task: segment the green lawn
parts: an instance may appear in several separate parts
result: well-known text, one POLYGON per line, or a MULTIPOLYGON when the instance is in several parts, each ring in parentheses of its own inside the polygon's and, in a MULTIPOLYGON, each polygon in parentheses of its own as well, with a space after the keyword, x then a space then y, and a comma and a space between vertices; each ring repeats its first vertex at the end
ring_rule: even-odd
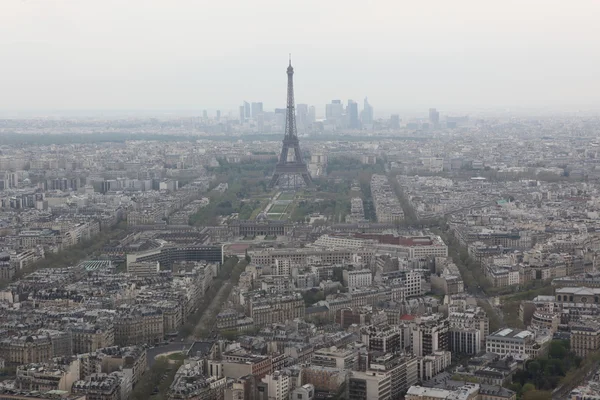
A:
POLYGON ((251 220, 255 219, 258 215, 258 214, 262 212, 268 203, 269 199, 265 199, 260 201, 260 205, 254 209, 254 210, 249 219, 251 220))
POLYGON ((278 214, 283 213, 285 212, 288 206, 286 205, 274 205, 269 209, 268 213, 278 214))
POLYGON ((184 360, 186 356, 185 355, 183 352, 179 352, 177 353, 172 353, 167 356, 168 359, 171 360, 177 361, 180 360, 184 360))
POLYGON ((280 196, 279 195, 278 200, 294 200, 296 194, 293 192, 282 192, 280 196))

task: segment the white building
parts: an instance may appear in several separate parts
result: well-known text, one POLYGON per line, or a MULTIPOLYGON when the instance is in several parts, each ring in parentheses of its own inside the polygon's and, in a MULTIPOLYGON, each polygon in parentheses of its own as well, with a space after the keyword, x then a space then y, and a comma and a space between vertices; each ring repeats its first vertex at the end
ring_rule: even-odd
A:
POLYGON ((359 392, 365 393, 366 399, 391 400, 391 374, 385 371, 372 371, 370 370, 365 372, 361 371, 353 371, 348 383, 350 394, 354 391, 359 392))
POLYGON ((289 396, 290 388, 291 384, 289 375, 286 374, 276 370, 273 374, 268 374, 261 380, 268 385, 268 400, 288 400, 289 396))
POLYGON ((275 262, 274 270, 273 274, 278 275, 282 275, 287 276, 291 275, 292 268, 292 264, 290 260, 282 259, 276 259, 275 262))
POLYGON ((405 286, 405 296, 409 297, 422 296, 422 277, 420 273, 415 271, 406 271, 404 282, 405 286))
POLYGON ((306 384, 299 387, 298 387, 291 392, 291 396, 290 398, 294 400, 312 400, 314 399, 315 391, 314 385, 310 384, 306 384))
POLYGON ((345 286, 351 291, 370 286, 372 283, 372 275, 371 271, 367 269, 357 270, 353 271, 343 270, 343 281, 345 286))
POLYGON ((504 328, 487 336, 486 341, 486 351, 502 355, 512 354, 527 355, 531 357, 535 357, 542 347, 542 343, 537 342, 535 333, 527 330, 504 328))
POLYGON ((329 248, 361 248, 365 246, 369 241, 363 239, 359 239, 346 237, 335 236, 325 235, 321 235, 313 244, 313 246, 329 248))

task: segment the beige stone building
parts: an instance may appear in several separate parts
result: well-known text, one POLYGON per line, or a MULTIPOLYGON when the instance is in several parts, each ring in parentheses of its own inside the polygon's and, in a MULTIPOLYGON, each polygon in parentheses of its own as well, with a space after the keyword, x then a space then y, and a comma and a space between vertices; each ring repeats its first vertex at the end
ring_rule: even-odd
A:
POLYGON ((77 324, 71 328, 73 348, 74 354, 91 353, 101 348, 113 346, 114 344, 114 325, 111 323, 107 323, 103 325, 93 324, 77 324))
POLYGON ((249 302, 249 315, 254 321, 254 326, 261 326, 293 319, 298 318, 304 318, 305 312, 305 305, 302 296, 298 293, 294 293, 289 295, 282 295, 263 297, 252 298, 249 302))
POLYGON ((140 306, 134 307, 124 307, 119 309, 114 324, 114 343, 121 346, 143 343, 158 343, 164 339, 164 325, 163 314, 161 310, 156 308, 140 306))
POLYGON ((43 335, 32 335, 28 336, 19 336, 3 339, 0 343, 0 357, 4 358, 7 364, 17 364, 40 363, 50 360, 53 356, 53 346, 50 337, 43 335))
POLYGON ((575 352, 579 356, 583 358, 587 357, 591 353, 599 349, 600 349, 600 324, 594 321, 578 322, 571 326, 571 350, 575 352))

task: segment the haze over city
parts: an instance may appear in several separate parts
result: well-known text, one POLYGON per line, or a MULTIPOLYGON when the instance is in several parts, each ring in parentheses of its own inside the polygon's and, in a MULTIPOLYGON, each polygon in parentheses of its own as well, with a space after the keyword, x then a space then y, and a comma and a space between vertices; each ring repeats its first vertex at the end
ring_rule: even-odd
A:
POLYGON ((600 80, 596 74, 600 58, 600 25, 596 24, 600 9, 598 1, 512 1, 486 2, 471 0, 441 1, 322 1, 284 2, 271 0, 243 1, 124 1, 4 0, 0 17, 0 49, 2 53, 0 108, 4 111, 47 111, 152 110, 182 113, 203 109, 237 112, 237 104, 244 99, 260 99, 268 109, 285 106, 282 69, 291 51, 297 71, 297 102, 322 105, 336 98, 361 100, 368 96, 381 115, 413 111, 433 106, 458 111, 517 108, 568 110, 594 110, 600 107, 600 80))

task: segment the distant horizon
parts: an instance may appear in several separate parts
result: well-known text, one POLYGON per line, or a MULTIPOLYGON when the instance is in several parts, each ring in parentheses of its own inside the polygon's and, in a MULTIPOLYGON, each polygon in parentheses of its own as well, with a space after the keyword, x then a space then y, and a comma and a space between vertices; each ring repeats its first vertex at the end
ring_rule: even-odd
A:
MULTIPOLYGON (((207 111, 209 119, 214 119, 217 110, 221 112, 221 118, 227 118, 230 114, 232 120, 238 119, 239 109, 195 108, 167 109, 36 109, 8 109, 0 110, 0 118, 32 119, 39 118, 99 118, 103 117, 109 119, 129 117, 134 118, 138 117, 149 118, 155 117, 159 118, 202 117, 203 111, 207 111)), ((436 108, 442 117, 447 116, 488 116, 492 117, 517 115, 524 116, 549 116, 554 115, 558 116, 565 115, 600 116, 600 107, 586 106, 566 106, 562 107, 538 106, 472 107, 459 107, 447 108, 438 106, 405 108, 394 110, 378 109, 375 104, 371 103, 374 108, 375 119, 388 119, 391 115, 398 114, 401 119, 406 118, 414 119, 427 118, 429 108, 436 108)), ((325 103, 321 107, 315 105, 318 119, 325 118, 325 103)), ((264 112, 271 112, 276 108, 286 108, 282 106, 270 108, 265 107, 264 112)), ((295 104, 307 104, 311 107, 313 104, 300 102, 295 104)), ((359 109, 362 109, 362 104, 359 104, 359 109)))

